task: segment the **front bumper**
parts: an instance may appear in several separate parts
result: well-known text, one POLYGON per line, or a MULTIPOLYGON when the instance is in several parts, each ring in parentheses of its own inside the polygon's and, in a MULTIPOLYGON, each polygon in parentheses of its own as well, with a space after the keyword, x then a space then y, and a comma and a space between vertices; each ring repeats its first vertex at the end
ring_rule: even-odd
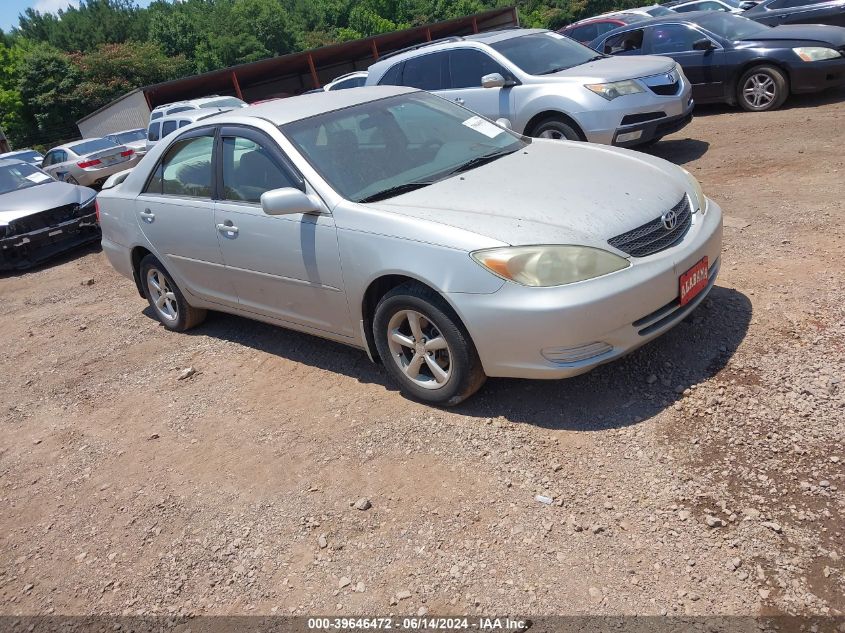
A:
POLYGON ((652 120, 642 123, 624 126, 617 129, 612 144, 621 147, 633 147, 657 139, 680 130, 690 123, 693 116, 694 102, 691 98, 688 108, 682 115, 652 120))
POLYGON ((58 254, 87 243, 99 240, 101 235, 100 228, 96 220, 96 214, 93 213, 65 221, 56 225, 34 231, 0 239, 0 270, 16 270, 25 269, 41 263, 58 254))
POLYGON ((791 69, 790 75, 791 89, 793 93, 815 92, 845 85, 845 56, 837 59, 815 62, 805 62, 800 65, 795 63, 791 69))
POLYGON ((545 379, 565 378, 581 374, 630 352, 672 328, 701 302, 715 283, 719 268, 722 239, 722 214, 719 206, 709 200, 707 214, 695 213, 690 229, 680 243, 657 254, 634 260, 630 268, 596 279, 553 288, 530 288, 507 282, 498 292, 490 294, 451 293, 447 296, 467 327, 478 352, 487 376, 545 379), (709 258, 710 265, 708 285, 694 300, 682 308, 678 307, 679 277, 705 256, 709 258))

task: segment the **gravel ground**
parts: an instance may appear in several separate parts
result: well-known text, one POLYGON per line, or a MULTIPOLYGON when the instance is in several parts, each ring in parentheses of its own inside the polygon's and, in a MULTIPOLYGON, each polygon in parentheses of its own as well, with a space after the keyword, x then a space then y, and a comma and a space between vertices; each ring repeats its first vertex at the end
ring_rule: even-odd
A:
POLYGON ((403 399, 360 351, 235 317, 215 313, 191 334, 173 334, 158 326, 130 283, 116 274, 97 249, 88 249, 26 274, 0 276, 0 343, 3 349, 0 461, 0 614, 567 614, 842 614, 845 609, 843 514, 845 411, 845 240, 843 129, 845 92, 792 100, 785 110, 753 115, 725 108, 702 109, 691 125, 650 150, 691 170, 727 214, 721 278, 706 303, 670 333, 621 361, 565 382, 490 380, 475 398, 452 411, 429 408, 403 399))

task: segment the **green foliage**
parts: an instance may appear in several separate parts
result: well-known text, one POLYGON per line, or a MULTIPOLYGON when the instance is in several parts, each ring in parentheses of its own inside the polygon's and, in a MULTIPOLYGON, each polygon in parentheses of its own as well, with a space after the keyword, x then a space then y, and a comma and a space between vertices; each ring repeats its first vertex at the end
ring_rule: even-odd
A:
POLYGON ((68 139, 78 134, 74 121, 136 87, 255 60, 471 14, 516 3, 523 26, 557 28, 577 19, 616 8, 637 6, 641 0, 178 0, 155 0, 146 8, 140 8, 134 0, 80 0, 78 7, 70 7, 55 14, 43 14, 29 9, 19 17, 19 25, 9 34, 0 30, 0 125, 17 147, 68 139))

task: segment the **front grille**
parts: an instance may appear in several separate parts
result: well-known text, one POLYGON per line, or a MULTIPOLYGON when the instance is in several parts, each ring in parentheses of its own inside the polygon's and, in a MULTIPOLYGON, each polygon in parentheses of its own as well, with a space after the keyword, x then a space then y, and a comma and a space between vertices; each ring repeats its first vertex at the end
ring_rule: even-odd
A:
POLYGON ((624 116, 620 125, 623 126, 635 124, 657 119, 664 118, 667 114, 663 111, 654 111, 645 113, 633 114, 624 116))
POLYGON ((662 216, 632 230, 609 239, 608 244, 634 257, 644 257, 654 254, 671 247, 683 239, 691 224, 691 210, 688 198, 684 196, 671 210, 675 212, 677 219, 675 227, 670 230, 665 227, 662 216))
POLYGON ((77 204, 66 205, 13 220, 8 224, 7 237, 28 233, 58 225, 63 222, 95 212, 93 202, 85 207, 81 207, 77 204))
POLYGON ((659 85, 650 85, 649 87, 655 94, 663 96, 672 96, 678 94, 680 86, 680 81, 676 81, 671 83, 659 85))

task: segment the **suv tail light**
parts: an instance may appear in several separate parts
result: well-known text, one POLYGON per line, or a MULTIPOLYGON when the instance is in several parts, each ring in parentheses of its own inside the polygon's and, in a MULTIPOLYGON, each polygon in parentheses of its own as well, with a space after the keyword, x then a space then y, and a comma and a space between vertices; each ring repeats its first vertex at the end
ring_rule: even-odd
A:
POLYGON ((97 165, 102 163, 99 159, 95 159, 91 160, 83 161, 77 163, 78 167, 83 169, 97 165))

